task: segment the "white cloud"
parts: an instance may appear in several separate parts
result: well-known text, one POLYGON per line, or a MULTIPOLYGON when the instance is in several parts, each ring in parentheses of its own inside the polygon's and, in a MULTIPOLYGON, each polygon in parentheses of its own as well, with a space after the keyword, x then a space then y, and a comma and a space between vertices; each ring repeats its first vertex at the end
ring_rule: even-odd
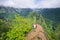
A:
POLYGON ((11 6, 11 7, 16 4, 14 2, 10 0, 5 0, 7 1, 2 1, 1 0, 0 5, 7 6, 11 6))
POLYGON ((4 1, 4 0, 0 2, 0 5, 8 6, 12 7, 23 8, 53 8, 60 7, 60 0, 8 0, 4 1))
POLYGON ((42 8, 53 8, 60 7, 60 0, 46 0, 44 1, 45 0, 41 1, 38 5, 37 3, 37 7, 42 8))

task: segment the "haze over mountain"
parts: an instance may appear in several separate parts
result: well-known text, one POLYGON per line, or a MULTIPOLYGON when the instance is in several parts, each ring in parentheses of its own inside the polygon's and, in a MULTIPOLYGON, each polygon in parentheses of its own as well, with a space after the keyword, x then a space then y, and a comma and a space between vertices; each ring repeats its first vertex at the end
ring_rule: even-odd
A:
POLYGON ((35 9, 27 8, 18 8, 8 7, 0 6, 0 18, 8 17, 9 15, 12 16, 16 13, 17 13, 23 16, 26 16, 30 14, 30 12, 34 12, 33 11, 37 13, 37 14, 41 14, 46 18, 50 20, 57 21, 55 22, 60 22, 60 8, 38 8, 40 9, 36 8, 35 9), (13 15, 13 13, 14 13, 14 14, 13 15))

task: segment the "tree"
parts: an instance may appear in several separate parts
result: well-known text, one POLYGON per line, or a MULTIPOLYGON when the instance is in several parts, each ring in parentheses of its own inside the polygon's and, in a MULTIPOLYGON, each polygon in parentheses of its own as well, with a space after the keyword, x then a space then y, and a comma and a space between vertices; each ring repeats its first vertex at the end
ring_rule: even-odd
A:
MULTIPOLYGON (((9 37, 5 39, 7 40, 27 40, 25 38, 27 33, 32 29, 32 27, 33 21, 29 18, 25 18, 19 15, 16 15, 14 21, 13 19, 13 24, 11 25, 13 25, 11 30, 8 32, 7 33, 7 37, 9 37)), ((11 27, 10 25, 9 27, 11 27)))

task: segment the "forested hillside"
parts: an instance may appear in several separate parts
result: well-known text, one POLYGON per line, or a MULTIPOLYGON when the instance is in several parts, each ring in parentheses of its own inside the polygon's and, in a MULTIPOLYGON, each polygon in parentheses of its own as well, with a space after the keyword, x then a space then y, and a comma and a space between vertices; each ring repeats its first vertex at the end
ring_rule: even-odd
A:
POLYGON ((49 8, 41 9, 32 9, 28 8, 22 9, 24 8, 18 8, 6 7, 0 6, 0 40, 26 40, 26 36, 28 32, 29 33, 33 28, 33 24, 38 24, 42 25, 49 40, 59 40, 60 38, 60 8, 53 9, 55 8, 47 9, 49 8))

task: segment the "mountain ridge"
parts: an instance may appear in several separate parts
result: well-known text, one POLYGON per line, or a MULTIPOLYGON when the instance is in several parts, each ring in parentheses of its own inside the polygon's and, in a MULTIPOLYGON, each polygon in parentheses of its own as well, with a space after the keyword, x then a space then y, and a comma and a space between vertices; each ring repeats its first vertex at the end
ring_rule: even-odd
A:
POLYGON ((40 9, 36 8, 35 9, 27 8, 18 8, 8 7, 0 6, 0 19, 2 17, 3 19, 2 14, 2 12, 4 17, 7 16, 8 18, 8 14, 9 15, 13 13, 17 13, 23 16, 26 16, 30 14, 30 12, 34 12, 33 11, 39 14, 42 14, 45 18, 55 21, 60 22, 60 8, 38 8, 40 9), (5 15, 5 16, 4 16, 4 15, 5 15))

